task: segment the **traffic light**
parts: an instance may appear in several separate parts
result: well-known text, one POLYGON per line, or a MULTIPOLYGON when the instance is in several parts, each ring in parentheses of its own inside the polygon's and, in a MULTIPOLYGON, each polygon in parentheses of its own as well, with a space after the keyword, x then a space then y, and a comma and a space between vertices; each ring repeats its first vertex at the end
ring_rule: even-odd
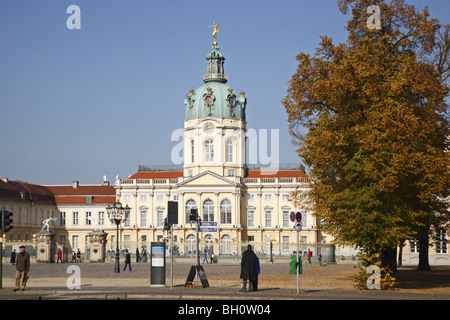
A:
POLYGON ((13 228, 12 224, 13 220, 13 213, 8 211, 3 211, 3 218, 2 225, 4 226, 4 230, 2 231, 5 233, 12 229, 13 228))
POLYGON ((165 219, 164 217, 163 228, 164 230, 169 231, 170 229, 170 224, 168 222, 167 216, 165 219))
POLYGON ((197 221, 198 209, 191 209, 190 214, 189 220, 192 222, 195 221, 197 221))

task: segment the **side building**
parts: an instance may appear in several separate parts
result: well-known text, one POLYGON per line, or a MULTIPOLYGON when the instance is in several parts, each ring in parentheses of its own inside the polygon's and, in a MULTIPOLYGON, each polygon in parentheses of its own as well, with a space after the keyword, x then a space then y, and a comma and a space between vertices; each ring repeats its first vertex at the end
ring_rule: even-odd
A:
POLYGON ((0 208, 4 209, 13 213, 13 229, 4 235, 3 249, 5 253, 4 257, 8 257, 9 253, 14 249, 18 250, 19 244, 27 244, 31 252, 33 248, 33 236, 43 228, 43 221, 49 219, 50 230, 55 234, 56 245, 64 251, 67 255, 79 249, 83 254, 89 242, 89 234, 94 228, 97 223, 106 229, 114 230, 114 227, 106 217, 106 207, 113 204, 116 200, 116 192, 114 187, 107 182, 97 185, 81 185, 76 180, 70 185, 48 186, 38 185, 20 181, 13 181, 3 177, 0 181, 0 208))

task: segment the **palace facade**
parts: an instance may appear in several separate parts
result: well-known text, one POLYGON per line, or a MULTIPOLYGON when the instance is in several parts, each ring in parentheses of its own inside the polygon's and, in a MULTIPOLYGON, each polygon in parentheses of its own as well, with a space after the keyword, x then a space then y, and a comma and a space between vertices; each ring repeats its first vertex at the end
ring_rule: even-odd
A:
MULTIPOLYGON (((290 212, 300 212, 302 216, 300 237, 302 254, 310 247, 316 256, 319 250, 332 259, 341 260, 345 256, 347 260, 357 253, 355 249, 338 247, 332 252, 323 252, 333 239, 319 230, 313 213, 301 204, 294 204, 290 196, 293 192, 305 190, 308 185, 308 178, 302 165, 282 165, 269 168, 250 166, 247 157, 253 151, 248 148, 248 132, 246 118, 247 98, 244 91, 236 91, 227 84, 228 79, 224 72, 224 58, 215 40, 210 53, 206 56, 207 71, 203 79, 204 84, 195 90, 191 90, 186 94, 183 139, 183 166, 139 166, 135 174, 125 179, 117 177, 114 186, 105 180, 100 185, 81 185, 76 181, 66 186, 42 186, 4 178, 0 180, 0 207, 14 213, 14 228, 4 237, 3 246, 8 243, 32 242, 34 234, 41 230, 44 219, 55 218, 50 224, 51 231, 55 233, 57 244, 68 252, 79 249, 84 252, 89 245, 89 233, 99 227, 108 233, 107 243, 109 252, 115 251, 116 235, 116 226, 108 219, 106 207, 117 201, 132 208, 126 221, 120 226, 119 237, 121 248, 136 249, 148 248, 151 242, 167 238, 169 234, 164 229, 164 221, 168 213, 168 201, 176 201, 178 205, 178 222, 174 227, 174 239, 177 246, 177 255, 192 255, 196 249, 196 230, 189 218, 192 209, 197 209, 202 222, 214 222, 217 226, 216 230, 200 233, 200 250, 206 247, 221 255, 239 255, 248 242, 254 244, 255 251, 261 254, 290 255, 295 248, 297 233, 290 218, 290 212)), ((434 245, 430 250, 430 264, 450 264, 447 230, 439 230, 430 242, 434 245)), ((403 249, 403 264, 416 264, 418 260, 417 240, 410 239, 403 249)))

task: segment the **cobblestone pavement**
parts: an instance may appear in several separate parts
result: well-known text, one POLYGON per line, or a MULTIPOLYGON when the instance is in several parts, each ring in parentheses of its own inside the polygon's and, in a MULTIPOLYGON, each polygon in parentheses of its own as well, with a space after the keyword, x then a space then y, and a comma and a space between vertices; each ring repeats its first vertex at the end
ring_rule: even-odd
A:
POLYGON ((301 299, 320 300, 367 300, 378 299, 389 300, 393 299, 422 300, 450 300, 450 267, 434 267, 432 272, 420 272, 413 269, 402 268, 397 275, 397 286, 392 290, 387 291, 373 290, 357 290, 351 278, 359 269, 353 264, 330 264, 323 266, 303 264, 303 272, 300 276, 299 294, 297 291, 296 275, 290 273, 289 262, 261 263, 261 273, 259 279, 259 290, 255 292, 239 292, 243 284, 239 278, 240 262, 228 261, 203 265, 210 287, 202 289, 199 279, 198 286, 186 287, 184 285, 193 261, 176 260, 173 266, 173 285, 171 291, 170 272, 170 261, 166 259, 166 287, 150 287, 150 263, 132 263, 132 272, 128 270, 114 273, 114 263, 79 263, 81 284, 80 289, 68 289, 68 281, 73 274, 67 267, 74 265, 70 263, 54 264, 32 263, 26 291, 13 292, 14 284, 15 267, 7 263, 3 263, 3 288, 0 292, 0 299, 151 299, 192 299, 297 300, 301 299))

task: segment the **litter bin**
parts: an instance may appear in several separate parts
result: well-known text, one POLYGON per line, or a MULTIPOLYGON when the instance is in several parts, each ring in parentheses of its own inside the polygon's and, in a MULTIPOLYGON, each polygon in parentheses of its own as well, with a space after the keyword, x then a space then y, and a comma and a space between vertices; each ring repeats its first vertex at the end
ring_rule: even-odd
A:
MULTIPOLYGON (((290 272, 291 274, 295 274, 296 272, 296 265, 297 259, 296 255, 292 255, 290 259, 290 272)), ((302 274, 302 260, 300 256, 299 257, 299 274, 302 274)))

